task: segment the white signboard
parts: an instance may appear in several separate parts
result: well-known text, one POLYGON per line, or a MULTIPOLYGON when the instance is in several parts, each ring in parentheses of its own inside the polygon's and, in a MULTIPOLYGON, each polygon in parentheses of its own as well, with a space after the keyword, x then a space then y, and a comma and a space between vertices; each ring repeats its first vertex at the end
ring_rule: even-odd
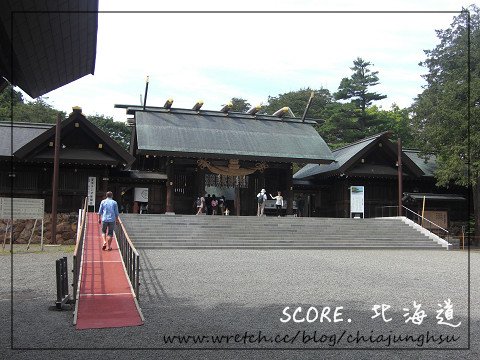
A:
POLYGON ((96 177, 88 177, 88 206, 95 206, 96 192, 96 177))
POLYGON ((351 210, 350 211, 352 217, 352 214, 362 214, 362 217, 364 217, 364 186, 351 186, 350 189, 350 206, 351 210))
POLYGON ((141 202, 148 202, 148 188, 135 188, 134 191, 134 201, 141 202))
MULTIPOLYGON (((44 199, 15 198, 13 198, 13 220, 22 219, 42 219, 43 222, 44 210, 44 199)), ((0 219, 12 219, 12 198, 3 198, 3 196, 0 200, 0 219)))

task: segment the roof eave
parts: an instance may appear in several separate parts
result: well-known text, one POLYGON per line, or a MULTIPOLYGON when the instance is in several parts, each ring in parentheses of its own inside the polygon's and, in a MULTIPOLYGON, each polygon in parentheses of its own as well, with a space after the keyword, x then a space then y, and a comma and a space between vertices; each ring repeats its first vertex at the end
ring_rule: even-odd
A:
POLYGON ((200 152, 193 152, 171 151, 162 150, 142 149, 138 148, 137 154, 162 156, 171 157, 205 158, 228 159, 234 159, 256 161, 261 161, 284 162, 288 163, 295 162, 304 162, 320 164, 329 164, 333 162, 333 159, 324 159, 308 158, 292 157, 270 156, 264 156, 258 155, 217 153, 207 152, 204 153, 200 152))

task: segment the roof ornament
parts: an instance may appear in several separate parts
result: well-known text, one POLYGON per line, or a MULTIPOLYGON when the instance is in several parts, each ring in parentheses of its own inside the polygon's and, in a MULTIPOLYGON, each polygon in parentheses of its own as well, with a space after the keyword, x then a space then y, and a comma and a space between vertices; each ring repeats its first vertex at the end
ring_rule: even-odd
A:
POLYGON ((231 101, 226 104, 224 105, 223 106, 220 111, 224 113, 225 113, 229 114, 227 113, 232 109, 233 105, 231 101))
POLYGON ((258 106, 255 106, 249 109, 246 113, 250 115, 254 115, 259 111, 261 110, 261 105, 256 105, 258 106))
POLYGON ((196 102, 192 109, 193 110, 198 112, 200 110, 204 103, 202 100, 200 100, 196 102))
POLYGON ((274 116, 280 117, 282 118, 287 114, 292 117, 296 117, 295 116, 289 107, 284 107, 276 111, 273 115, 274 116))
POLYGON ((143 105, 143 110, 145 110, 146 106, 148 91, 149 81, 149 77, 147 74, 146 78, 145 95, 144 94, 143 105))
POLYGON ((172 106, 174 100, 172 98, 168 98, 170 99, 167 99, 164 105, 164 108, 170 110, 172 106))

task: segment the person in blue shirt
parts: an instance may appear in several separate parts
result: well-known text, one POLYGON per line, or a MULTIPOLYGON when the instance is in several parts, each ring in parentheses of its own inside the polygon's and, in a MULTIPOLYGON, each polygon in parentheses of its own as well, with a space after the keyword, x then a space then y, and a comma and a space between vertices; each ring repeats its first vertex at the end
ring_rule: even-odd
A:
POLYGON ((107 242, 108 244, 108 250, 112 250, 111 244, 114 230, 115 223, 118 222, 118 218, 119 214, 117 201, 113 200, 113 194, 110 190, 106 194, 106 199, 102 200, 99 207, 98 216, 98 220, 99 224, 102 223, 102 235, 103 243, 102 250, 107 250, 107 242))

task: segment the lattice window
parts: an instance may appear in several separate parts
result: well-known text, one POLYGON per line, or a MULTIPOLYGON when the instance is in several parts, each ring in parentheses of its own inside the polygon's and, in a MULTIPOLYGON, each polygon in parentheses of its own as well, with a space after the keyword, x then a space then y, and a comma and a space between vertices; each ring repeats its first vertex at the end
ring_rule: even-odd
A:
MULTIPOLYGON (((29 172, 15 172, 13 179, 13 190, 38 190, 38 174, 29 172)), ((3 191, 11 189, 11 185, 10 181, 11 177, 9 172, 3 172, 0 178, 0 187, 3 191)))
POLYGON ((187 196, 194 196, 195 191, 194 190, 194 177, 190 175, 176 174, 174 176, 174 193, 177 194, 187 196))
MULTIPOLYGON (((76 172, 72 170, 68 170, 64 171, 60 171, 59 178, 59 190, 87 191, 88 184, 88 174, 80 171, 76 172)), ((96 181, 98 182, 98 176, 96 181)), ((98 183, 97 187, 98 190, 98 183)))

